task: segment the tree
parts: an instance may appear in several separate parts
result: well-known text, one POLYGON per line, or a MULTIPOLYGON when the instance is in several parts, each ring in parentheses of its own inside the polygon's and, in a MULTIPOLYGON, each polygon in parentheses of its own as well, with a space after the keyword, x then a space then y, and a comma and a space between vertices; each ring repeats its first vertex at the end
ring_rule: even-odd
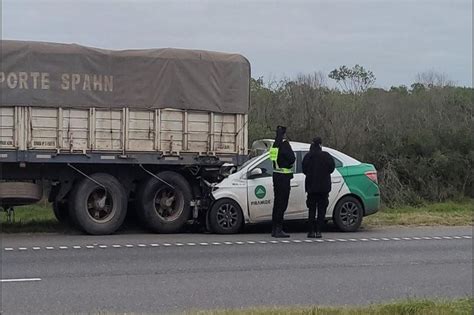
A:
POLYGON ((454 82, 449 79, 447 75, 447 74, 439 72, 432 70, 416 74, 416 82, 419 83, 423 84, 425 88, 441 87, 454 86, 454 82))
POLYGON ((375 82, 376 78, 372 71, 366 69, 360 65, 356 64, 354 67, 350 68, 344 65, 330 72, 328 76, 332 79, 336 81, 342 90, 347 93, 359 94, 364 92, 368 90, 375 82))

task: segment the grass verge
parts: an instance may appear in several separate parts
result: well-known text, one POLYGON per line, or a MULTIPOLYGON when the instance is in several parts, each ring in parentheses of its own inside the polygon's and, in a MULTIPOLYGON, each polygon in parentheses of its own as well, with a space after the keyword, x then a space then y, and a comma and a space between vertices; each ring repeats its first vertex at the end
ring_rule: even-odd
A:
POLYGON ((413 315, 443 315, 447 314, 454 315, 473 315, 474 299, 470 298, 464 298, 466 299, 448 300, 411 300, 395 302, 387 304, 373 305, 358 307, 320 307, 320 306, 296 308, 259 308, 236 310, 195 311, 184 313, 188 315, 317 315, 321 314, 328 315, 413 315))
POLYGON ((473 225, 474 221, 474 200, 468 199, 461 201, 452 201, 425 205, 418 207, 412 207, 408 206, 402 207, 381 209, 378 213, 364 218, 363 224, 367 227, 392 225, 411 226, 436 226, 440 225, 449 226, 458 226, 473 225))
MULTIPOLYGON (((364 218, 363 222, 363 226, 367 228, 373 227, 388 226, 460 226, 473 225, 474 221, 474 200, 470 199, 469 200, 438 203, 425 205, 420 207, 409 207, 387 208, 381 210, 375 214, 364 218)), ((0 213, 0 231, 4 233, 31 232, 63 232, 68 230, 68 228, 60 224, 54 216, 51 206, 47 203, 41 203, 35 205, 19 207, 15 208, 15 214, 14 221, 10 223, 7 222, 5 213, 0 213)))

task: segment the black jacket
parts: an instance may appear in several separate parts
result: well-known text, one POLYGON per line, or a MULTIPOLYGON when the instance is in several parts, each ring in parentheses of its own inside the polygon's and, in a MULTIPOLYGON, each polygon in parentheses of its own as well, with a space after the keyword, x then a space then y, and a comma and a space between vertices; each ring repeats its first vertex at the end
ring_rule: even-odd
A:
POLYGON ((309 153, 305 155, 302 164, 303 168, 303 172, 306 176, 305 183, 305 188, 307 193, 329 193, 331 190, 331 174, 335 169, 335 164, 334 160, 330 154, 321 150, 319 146, 313 144, 309 153))
POLYGON ((277 161, 279 167, 282 168, 292 168, 295 162, 295 156, 294 152, 291 147, 291 146, 288 141, 284 141, 280 144, 279 149, 277 161))

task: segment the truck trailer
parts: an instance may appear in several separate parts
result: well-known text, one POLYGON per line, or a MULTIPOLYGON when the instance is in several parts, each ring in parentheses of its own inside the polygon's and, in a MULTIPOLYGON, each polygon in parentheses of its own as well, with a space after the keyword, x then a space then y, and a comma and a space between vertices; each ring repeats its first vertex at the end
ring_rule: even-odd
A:
POLYGON ((93 48, 72 44, 2 40, 1 45, 0 94, 0 206, 7 210, 19 205, 34 203, 43 198, 42 183, 48 183, 50 187, 48 197, 58 221, 70 223, 87 234, 112 234, 123 224, 128 211, 136 213, 142 223, 157 233, 170 233, 178 231, 190 220, 205 222, 210 203, 212 183, 220 181, 224 164, 240 165, 247 159, 248 147, 247 115, 250 101, 250 65, 247 59, 238 54, 172 48, 116 51, 93 48))

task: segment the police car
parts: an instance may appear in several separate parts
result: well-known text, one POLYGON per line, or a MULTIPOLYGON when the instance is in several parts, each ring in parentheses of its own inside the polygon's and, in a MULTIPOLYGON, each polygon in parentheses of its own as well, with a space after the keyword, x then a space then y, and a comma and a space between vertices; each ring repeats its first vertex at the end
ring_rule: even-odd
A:
MULTIPOLYGON (((212 194, 214 201, 209 212, 208 220, 209 226, 213 232, 221 234, 239 233, 244 224, 271 221, 273 203, 272 164, 270 160, 268 151, 274 140, 259 140, 252 145, 253 149, 262 151, 263 153, 249 160, 222 181, 214 186, 212 194)), ((377 178, 377 172, 374 165, 363 163, 334 149, 323 147, 323 151, 330 153, 336 163, 336 170, 331 174, 332 184, 326 218, 333 221, 340 231, 349 232, 355 231, 360 227, 363 217, 376 213, 380 206, 380 193, 377 178)), ((305 176, 302 171, 302 161, 305 155, 309 152, 310 144, 295 142, 290 142, 296 157, 294 168, 294 177, 291 182, 291 190, 288 207, 285 213, 285 220, 307 220, 308 214, 308 209, 306 205, 305 176)))

